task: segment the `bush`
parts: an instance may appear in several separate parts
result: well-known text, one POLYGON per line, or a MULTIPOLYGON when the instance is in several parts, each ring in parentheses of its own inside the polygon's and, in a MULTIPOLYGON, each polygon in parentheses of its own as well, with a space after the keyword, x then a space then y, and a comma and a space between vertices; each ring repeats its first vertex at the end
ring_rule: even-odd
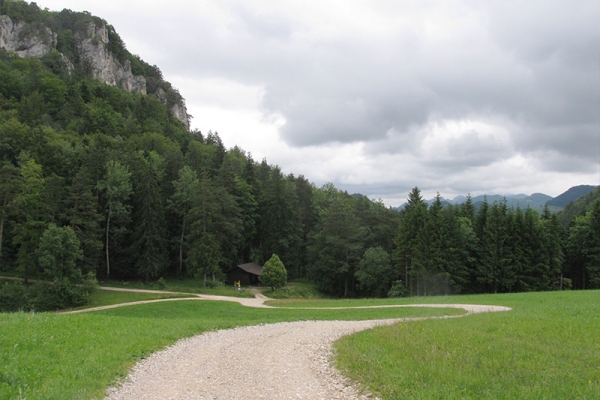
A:
POLYGON ((0 312, 30 311, 32 308, 28 296, 28 292, 26 287, 20 283, 16 282, 7 282, 0 286, 0 312))
POLYGON ((73 285, 67 278, 56 278, 53 284, 40 284, 34 285, 31 289, 32 300, 34 310, 39 312, 44 311, 50 311, 63 309, 85 305, 90 295, 82 285, 73 285))
POLYGON ((90 271, 85 276, 82 286, 84 290, 88 293, 88 296, 95 291, 96 291, 99 285, 94 272, 90 271))
POLYGON ((157 289, 164 290, 166 288, 167 284, 164 278, 162 277, 161 277, 157 280, 156 285, 159 288, 157 289))
POLYGON ((221 283, 219 281, 207 280, 205 284, 205 287, 210 288, 215 288, 221 286, 221 283))
POLYGON ((407 290, 403 282, 404 281, 398 280, 392 284, 392 286, 388 292, 388 297, 393 298, 401 297, 405 297, 407 293, 407 290))

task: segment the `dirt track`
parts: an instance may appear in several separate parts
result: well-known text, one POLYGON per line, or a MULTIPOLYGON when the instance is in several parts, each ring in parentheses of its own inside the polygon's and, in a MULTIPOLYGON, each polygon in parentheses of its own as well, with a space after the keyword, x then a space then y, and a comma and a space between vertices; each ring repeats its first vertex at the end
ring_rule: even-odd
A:
MULTIPOLYGON (((386 325, 414 319, 390 319, 366 321, 307 321, 262 325, 210 332, 179 341, 174 345, 152 355, 136 365, 121 386, 109 389, 107 396, 108 400, 125 399, 352 399, 371 398, 369 394, 361 395, 359 389, 330 365, 332 343, 342 336, 381 325, 386 325)), ((137 304, 160 301, 192 300, 210 300, 233 301, 251 307, 270 307, 264 304, 265 298, 248 299, 217 296, 196 295, 187 299, 169 299, 145 301, 131 304, 137 304)), ((486 312, 509 311, 508 307, 452 304, 406 305, 397 307, 448 307, 465 309, 468 314, 486 312)), ((109 306, 96 309, 115 307, 109 306)))

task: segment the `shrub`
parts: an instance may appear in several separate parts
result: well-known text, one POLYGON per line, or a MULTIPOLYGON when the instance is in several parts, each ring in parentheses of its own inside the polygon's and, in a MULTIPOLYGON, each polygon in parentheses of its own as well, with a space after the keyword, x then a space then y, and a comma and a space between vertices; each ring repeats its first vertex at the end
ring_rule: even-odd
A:
POLYGON ((30 311, 32 307, 29 301, 28 296, 27 288, 19 282, 6 282, 4 285, 0 286, 0 312, 30 311))
POLYGON ((273 254, 271 258, 267 261, 263 267, 262 272, 259 279, 261 283, 265 286, 269 287, 273 290, 282 288, 286 285, 287 281, 287 272, 283 263, 277 255, 273 254))
POLYGON ((388 297, 393 298, 401 297, 405 297, 407 293, 407 290, 403 282, 404 281, 398 280, 392 284, 392 286, 388 292, 388 297))
POLYGON ((88 291, 81 285, 73 285, 67 278, 56 278, 53 284, 38 284, 33 286, 30 293, 32 300, 34 310, 39 312, 63 309, 85 305, 88 301, 89 295, 88 291))
POLYGON ((162 277, 161 277, 157 280, 156 285, 159 288, 157 289, 163 290, 165 289, 167 285, 165 279, 162 277))

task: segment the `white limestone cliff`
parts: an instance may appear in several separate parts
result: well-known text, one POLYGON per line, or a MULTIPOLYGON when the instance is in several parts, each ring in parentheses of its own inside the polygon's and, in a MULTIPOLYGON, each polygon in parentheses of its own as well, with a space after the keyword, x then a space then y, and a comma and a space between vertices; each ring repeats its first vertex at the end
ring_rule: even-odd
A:
MULTIPOLYGON (((81 60, 89 66, 93 77, 111 86, 118 87, 133 93, 147 94, 146 80, 143 75, 133 75, 129 59, 122 63, 108 50, 109 39, 107 26, 90 22, 85 33, 77 37, 77 49, 81 60)), ((47 27, 36 30, 19 21, 14 22, 6 15, 0 15, 0 48, 16 53, 21 57, 40 57, 56 49, 57 43, 57 34, 47 27)), ((185 104, 182 100, 170 106, 172 114, 183 123, 185 127, 189 129, 189 116, 186 110, 185 104)), ((167 98, 163 89, 159 88, 155 94, 163 104, 167 105, 167 98)), ((72 65, 63 54, 63 56, 70 71, 72 69, 72 65)))
POLYGON ((40 57, 56 48, 57 35, 52 32, 48 27, 39 32, 24 30, 25 24, 19 21, 13 22, 7 15, 0 15, 0 47, 12 52, 16 53, 21 57, 40 57))
POLYGON ((130 63, 127 59, 122 65, 108 50, 107 45, 109 41, 108 36, 108 31, 105 25, 98 26, 93 22, 89 22, 86 34, 77 38, 77 47, 81 58, 89 63, 93 77, 107 84, 127 90, 134 93, 139 93, 146 94, 146 79, 142 76, 133 76, 130 63))

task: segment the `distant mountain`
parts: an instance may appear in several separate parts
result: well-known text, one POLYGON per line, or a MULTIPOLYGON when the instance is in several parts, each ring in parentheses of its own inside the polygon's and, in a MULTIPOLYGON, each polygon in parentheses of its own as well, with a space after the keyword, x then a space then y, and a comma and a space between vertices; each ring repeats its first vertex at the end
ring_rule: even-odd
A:
POLYGON ((547 202, 547 206, 563 208, 568 204, 586 195, 596 189, 596 186, 586 185, 580 185, 572 187, 562 194, 554 198, 547 202))
POLYGON ((459 204, 464 203, 467 199, 467 197, 462 195, 460 195, 456 197, 450 202, 453 204, 459 204))
MULTIPOLYGON (((471 199, 476 209, 485 201, 491 204, 495 202, 501 202, 506 200, 508 208, 519 208, 523 209, 530 208, 540 211, 547 205, 554 211, 560 211, 568 204, 586 195, 596 188, 595 186, 585 185, 579 185, 571 188, 564 193, 554 198, 548 195, 541 193, 536 193, 529 195, 524 194, 506 195, 482 195, 476 196, 471 199)), ((468 197, 460 195, 451 200, 441 199, 444 205, 448 204, 459 205, 466 201, 468 197)), ((435 199, 425 200, 428 205, 433 203, 435 199)), ((405 203, 394 209, 401 210, 405 207, 405 203)))
POLYGON ((542 193, 535 193, 531 195, 523 199, 523 200, 545 205, 547 202, 552 200, 553 198, 552 197, 542 193))
MULTIPOLYGON (((559 221, 564 228, 568 227, 572 220, 578 216, 583 214, 588 211, 589 211, 594 202, 598 199, 600 199, 600 185, 588 193, 569 203, 565 206, 563 210, 558 213, 558 217, 559 221)), ((569 192, 567 191, 565 194, 569 192)))
POLYGON ((510 208, 519 208, 523 209, 530 208, 541 211, 549 200, 552 200, 552 197, 541 193, 535 193, 531 195, 522 194, 503 196, 500 195, 478 196, 472 199, 477 209, 486 197, 488 203, 501 202, 506 199, 507 205, 510 208))

